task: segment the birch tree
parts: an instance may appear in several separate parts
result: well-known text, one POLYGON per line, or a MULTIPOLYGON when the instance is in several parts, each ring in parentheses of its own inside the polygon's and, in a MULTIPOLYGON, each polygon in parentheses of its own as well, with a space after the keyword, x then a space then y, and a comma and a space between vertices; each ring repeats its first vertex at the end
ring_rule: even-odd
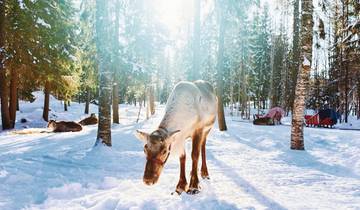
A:
POLYGON ((306 95, 309 84, 309 80, 311 68, 312 51, 313 27, 313 4, 312 0, 302 0, 301 6, 302 10, 301 15, 300 48, 300 58, 302 62, 299 65, 299 70, 295 92, 295 99, 293 109, 292 119, 291 140, 291 149, 298 150, 304 150, 303 120, 304 116, 306 95))

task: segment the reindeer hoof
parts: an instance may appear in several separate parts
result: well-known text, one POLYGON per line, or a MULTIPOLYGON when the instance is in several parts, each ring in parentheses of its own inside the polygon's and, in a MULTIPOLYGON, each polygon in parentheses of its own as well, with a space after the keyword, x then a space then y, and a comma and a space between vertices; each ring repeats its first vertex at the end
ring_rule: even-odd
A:
POLYGON ((183 194, 182 193, 182 192, 186 192, 186 190, 181 188, 177 188, 175 191, 174 193, 173 191, 173 194, 176 193, 179 195, 183 194))
POLYGON ((176 192, 172 192, 171 195, 175 195, 175 194, 179 196, 180 196, 182 192, 174 191, 176 192))
POLYGON ((179 195, 183 192, 187 192, 188 188, 188 185, 186 181, 185 182, 179 181, 179 182, 176 188, 175 192, 179 195))
POLYGON ((201 171, 201 175, 202 179, 206 179, 209 180, 210 179, 209 174, 207 171, 201 171))
POLYGON ((196 188, 190 188, 187 192, 187 194, 194 195, 200 193, 200 190, 196 188))
POLYGON ((208 175, 204 176, 202 174, 201 178, 202 176, 202 179, 210 180, 210 177, 208 175))

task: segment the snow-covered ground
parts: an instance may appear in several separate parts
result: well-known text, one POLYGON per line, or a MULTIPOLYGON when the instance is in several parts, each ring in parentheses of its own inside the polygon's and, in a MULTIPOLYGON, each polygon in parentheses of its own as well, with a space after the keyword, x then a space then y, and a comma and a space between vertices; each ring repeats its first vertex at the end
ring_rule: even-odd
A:
MULTIPOLYGON (((240 122, 231 117, 227 118, 228 132, 220 132, 215 127, 210 134, 207 146, 210 180, 201 180, 202 192, 196 195, 172 195, 178 180, 179 172, 178 158, 173 157, 168 161, 158 183, 150 187, 143 185, 142 180, 145 159, 141 142, 135 139, 133 134, 136 129, 150 130, 156 127, 162 116, 164 106, 158 106, 155 117, 145 121, 145 109, 142 113, 140 123, 135 124, 138 107, 124 105, 120 106, 121 124, 112 126, 113 148, 100 147, 94 148, 97 126, 86 126, 82 132, 57 134, 51 133, 36 133, 23 135, 6 132, 0 133, 0 209, 142 209, 360 209, 360 131, 311 128, 305 128, 306 151, 293 151, 289 150, 290 126, 255 126, 250 123, 240 122)), ((18 120, 24 117, 31 121, 24 126, 41 128, 47 124, 41 120, 42 95, 37 93, 38 100, 31 104, 22 102, 21 107, 22 113, 18 113, 18 120)), ((84 117, 83 113, 84 105, 73 103, 67 112, 63 112, 62 104, 52 98, 51 103, 51 117, 60 120, 78 120, 84 117)), ((191 162, 188 154, 187 173, 189 175, 191 162)), ((91 112, 97 112, 96 106, 91 106, 91 112)), ((21 129, 24 125, 17 123, 17 129, 21 129)), ((189 143, 186 148, 189 154, 191 147, 189 143)))

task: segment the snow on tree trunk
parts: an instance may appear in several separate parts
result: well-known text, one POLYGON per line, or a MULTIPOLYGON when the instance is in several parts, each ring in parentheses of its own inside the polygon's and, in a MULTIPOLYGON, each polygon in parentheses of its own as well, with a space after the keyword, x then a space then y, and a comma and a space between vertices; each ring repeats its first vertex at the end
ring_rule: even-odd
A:
POLYGON ((313 4, 312 0, 303 0, 301 6, 302 10, 301 21, 301 44, 300 42, 301 50, 301 56, 302 62, 299 67, 299 70, 297 82, 295 90, 295 99, 293 109, 292 118, 291 141, 291 149, 298 150, 304 150, 304 146, 303 123, 304 115, 307 90, 309 85, 309 80, 311 68, 312 49, 313 29, 313 4))
POLYGON ((99 63, 99 74, 100 78, 99 85, 99 119, 97 137, 95 146, 101 143, 107 146, 112 146, 111 137, 111 113, 112 79, 113 75, 110 64, 111 60, 110 55, 111 49, 110 42, 111 44, 110 31, 111 27, 109 27, 110 20, 109 13, 109 2, 106 0, 96 0, 96 37, 97 55, 99 63))
MULTIPOLYGON (((226 131, 227 129, 224 112, 223 101, 223 79, 224 59, 224 44, 225 22, 225 18, 221 7, 218 9, 219 21, 219 31, 218 50, 218 54, 217 75, 217 88, 216 88, 218 103, 218 124, 220 131, 226 131)), ((220 7, 223 6, 219 4, 216 6, 220 7)))

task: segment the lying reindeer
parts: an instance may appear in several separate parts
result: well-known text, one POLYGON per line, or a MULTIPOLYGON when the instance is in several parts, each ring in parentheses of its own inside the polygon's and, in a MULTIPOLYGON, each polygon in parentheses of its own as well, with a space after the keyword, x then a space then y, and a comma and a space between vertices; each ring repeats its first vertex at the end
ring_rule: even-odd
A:
POLYGON ((82 126, 87 125, 93 125, 98 123, 98 120, 95 114, 93 113, 89 116, 91 117, 88 117, 80 121, 79 120, 79 124, 84 125, 82 126))
POLYGON ((158 180, 165 164, 170 154, 175 154, 179 155, 180 163, 180 178, 175 191, 179 194, 185 191, 190 194, 195 194, 199 192, 198 165, 199 156, 201 151, 202 162, 201 171, 201 177, 205 179, 209 179, 209 175, 206 163, 206 151, 205 153, 206 138, 212 127, 215 121, 217 109, 217 100, 212 87, 209 82, 201 81, 197 81, 193 83, 189 82, 181 82, 176 85, 168 99, 164 116, 160 124, 156 130, 149 134, 141 131, 137 131, 137 137, 145 143, 144 150, 147 159, 143 178, 143 182, 148 185, 155 184, 158 180), (189 187, 186 179, 185 170, 186 155, 185 152, 185 140, 190 137, 192 138, 192 151, 191 155, 192 161, 192 167, 189 187))
POLYGON ((50 120, 47 127, 51 129, 53 133, 54 132, 78 132, 82 130, 82 126, 78 123, 70 121, 61 121, 57 122, 53 120, 50 120))
POLYGON ((253 124, 256 125, 275 125, 274 122, 274 120, 272 118, 268 117, 261 117, 263 118, 254 119, 253 124))

